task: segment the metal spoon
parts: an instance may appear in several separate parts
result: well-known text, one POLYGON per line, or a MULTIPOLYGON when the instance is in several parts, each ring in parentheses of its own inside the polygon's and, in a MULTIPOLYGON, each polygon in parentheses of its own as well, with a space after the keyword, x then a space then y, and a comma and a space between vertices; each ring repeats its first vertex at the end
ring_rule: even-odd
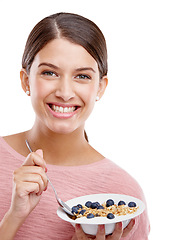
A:
MULTIPOLYGON (((59 198, 58 197, 57 193, 54 187, 46 173, 45 173, 47 177, 48 181, 50 184, 55 194, 56 199, 61 208, 67 213, 72 216, 75 216, 72 212, 70 207, 64 202, 59 198)), ((30 152, 33 152, 28 141, 29 140, 25 140, 27 146, 30 152)))

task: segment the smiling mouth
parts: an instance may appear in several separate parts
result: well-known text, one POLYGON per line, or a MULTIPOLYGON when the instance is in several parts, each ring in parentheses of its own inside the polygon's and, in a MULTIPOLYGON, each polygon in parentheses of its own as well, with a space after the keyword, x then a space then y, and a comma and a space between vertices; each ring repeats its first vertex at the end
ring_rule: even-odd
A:
POLYGON ((78 109, 79 107, 78 106, 66 107, 59 106, 52 104, 48 104, 52 111, 53 109, 54 112, 61 113, 72 113, 78 109))

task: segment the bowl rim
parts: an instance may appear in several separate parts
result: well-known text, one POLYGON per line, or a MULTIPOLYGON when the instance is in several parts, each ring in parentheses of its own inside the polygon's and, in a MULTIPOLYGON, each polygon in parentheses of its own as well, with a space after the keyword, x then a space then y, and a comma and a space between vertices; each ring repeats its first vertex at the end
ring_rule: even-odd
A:
POLYGON ((109 224, 123 221, 131 219, 140 215, 145 209, 145 205, 140 199, 127 195, 122 194, 107 193, 103 193, 98 194, 95 194, 85 195, 75 198, 71 199, 65 202, 71 207, 74 206, 80 203, 83 204, 87 201, 98 201, 101 203, 111 198, 112 199, 116 202, 122 200, 128 203, 128 202, 135 201, 139 208, 138 209, 135 213, 119 216, 117 216, 113 219, 109 219, 105 217, 96 217, 91 219, 85 218, 87 217, 78 218, 74 220, 69 217, 62 209, 61 207, 58 207, 57 211, 57 215, 62 219, 68 222, 75 224, 94 224, 98 225, 103 224, 109 224))

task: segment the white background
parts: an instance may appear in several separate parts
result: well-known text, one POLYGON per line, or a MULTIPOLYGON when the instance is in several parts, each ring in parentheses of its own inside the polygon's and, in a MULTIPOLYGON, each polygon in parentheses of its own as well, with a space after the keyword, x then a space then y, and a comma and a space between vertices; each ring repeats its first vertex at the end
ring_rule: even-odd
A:
POLYGON ((0 132, 1 136, 23 131, 28 129, 33 125, 34 115, 30 103, 30 99, 22 90, 20 84, 19 73, 21 66, 21 59, 27 36, 35 24, 44 17, 59 11, 78 13, 94 21, 102 30, 107 40, 109 60, 109 84, 105 95, 96 105, 94 111, 86 125, 86 129, 91 144, 99 151, 129 172, 139 182, 143 189, 147 200, 151 229, 150 240, 155 239, 161 240, 173 238, 173 187, 174 179, 173 175, 174 143, 174 10, 173 1, 165 0, 143 0, 98 1, 94 0, 83 1, 76 0, 72 1, 62 0, 64 1, 53 0, 45 1, 41 0, 29 1, 16 0, 16 1, 1 0, 0 5, 0 105, 0 132))

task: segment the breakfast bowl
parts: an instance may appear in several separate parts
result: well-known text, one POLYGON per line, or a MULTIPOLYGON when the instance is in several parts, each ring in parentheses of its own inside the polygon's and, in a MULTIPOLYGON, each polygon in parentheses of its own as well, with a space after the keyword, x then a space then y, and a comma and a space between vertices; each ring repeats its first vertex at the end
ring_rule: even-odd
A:
POLYGON ((69 200, 66 202, 72 209, 72 210, 77 217, 73 218, 67 214, 59 207, 57 211, 57 215, 62 219, 70 223, 75 227, 76 224, 80 224, 83 230, 86 234, 97 235, 98 225, 105 225, 105 235, 112 234, 115 228, 115 224, 121 221, 124 229, 129 223, 131 219, 136 217, 144 211, 145 207, 144 203, 140 200, 134 197, 126 195, 118 194, 94 194, 92 195, 87 195, 79 197, 69 200), (107 216, 103 216, 103 214, 99 216, 96 205, 94 206, 96 203, 105 207, 102 212, 107 208, 107 216), (112 208, 117 209, 116 213, 113 212, 109 214, 112 208), (81 210, 86 213, 85 215, 80 214, 81 210), (92 206, 88 206, 89 203, 93 204, 92 206), (81 206, 81 209, 77 206, 81 206), (93 213, 88 213, 88 211, 93 213), (75 209, 79 209, 78 211, 75 209))

